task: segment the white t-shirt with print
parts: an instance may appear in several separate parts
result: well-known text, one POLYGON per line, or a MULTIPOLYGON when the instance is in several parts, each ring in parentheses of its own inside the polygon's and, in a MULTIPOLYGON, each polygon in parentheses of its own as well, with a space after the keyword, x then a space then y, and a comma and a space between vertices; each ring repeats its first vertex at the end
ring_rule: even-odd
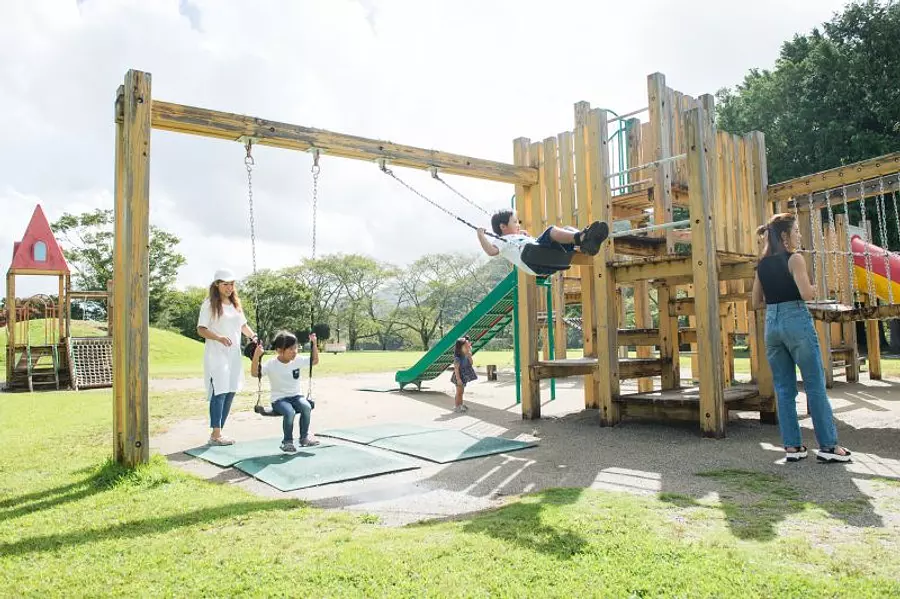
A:
POLYGON ((304 371, 308 371, 310 361, 310 357, 298 355, 286 364, 276 358, 270 359, 262 364, 262 374, 268 376, 271 392, 271 402, 281 399, 298 395, 303 395, 301 382, 304 371))
POLYGON ((521 258, 522 251, 526 245, 536 243, 536 239, 528 235, 520 234, 509 234, 502 236, 502 240, 490 237, 488 238, 492 244, 500 251, 500 256, 508 261, 528 274, 536 276, 536 273, 523 262, 521 258))

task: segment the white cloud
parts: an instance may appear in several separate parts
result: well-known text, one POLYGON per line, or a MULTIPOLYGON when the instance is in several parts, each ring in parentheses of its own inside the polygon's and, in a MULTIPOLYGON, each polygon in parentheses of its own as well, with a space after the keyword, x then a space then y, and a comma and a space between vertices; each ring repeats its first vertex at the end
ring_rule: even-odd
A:
MULTIPOLYGON (((705 0, 646 0, 626 3, 444 0, 344 0, 244 2, 233 0, 8 0, 0 5, 0 116, 4 142, 0 146, 0 269, 4 270, 38 199, 51 221, 63 213, 112 206, 114 143, 113 98, 129 67, 152 72, 154 98, 509 162, 514 137, 541 139, 572 127, 572 105, 581 99, 622 112, 646 105, 646 74, 661 70, 675 89, 697 96, 740 81, 748 68, 771 66, 783 41, 826 20, 844 3, 836 0, 759 1, 742 5, 705 0)), ((245 275, 250 271, 246 178, 240 144, 154 131, 151 148, 151 221, 179 235, 188 261, 178 283, 204 284, 215 267, 228 266, 245 275)), ((473 232, 382 175, 374 164, 322 156, 317 253, 361 252, 401 265, 431 251, 480 251, 473 232)), ((281 267, 311 253, 311 155, 258 147, 254 183, 260 266, 281 267)), ((428 173, 397 168, 397 174, 451 210, 478 224, 485 217, 431 180, 428 173)), ((450 183, 489 209, 508 206, 513 186, 449 177, 450 183)))

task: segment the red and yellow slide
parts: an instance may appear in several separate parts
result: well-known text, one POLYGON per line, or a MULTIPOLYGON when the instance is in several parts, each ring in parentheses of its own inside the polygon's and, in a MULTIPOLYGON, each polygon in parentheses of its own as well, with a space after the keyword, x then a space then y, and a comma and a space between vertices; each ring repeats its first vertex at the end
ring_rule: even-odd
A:
POLYGON ((891 254, 878 246, 867 244, 859 235, 854 235, 851 240, 851 246, 854 257, 854 274, 857 289, 864 292, 868 289, 868 276, 872 277, 876 295, 883 301, 890 301, 889 283, 893 290, 893 297, 895 302, 900 302, 900 256, 891 254), (872 271, 871 275, 867 275, 865 253, 867 247, 870 255, 872 271), (890 280, 889 282, 885 260, 887 254, 890 268, 890 280))

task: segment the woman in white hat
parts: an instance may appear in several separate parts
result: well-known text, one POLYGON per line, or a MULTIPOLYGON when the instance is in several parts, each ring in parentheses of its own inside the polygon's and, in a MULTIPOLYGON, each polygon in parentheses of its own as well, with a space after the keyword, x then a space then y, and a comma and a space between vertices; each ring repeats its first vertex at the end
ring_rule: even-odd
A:
POLYGON ((204 364, 204 378, 207 396, 209 400, 210 424, 212 431, 209 441, 209 445, 232 445, 234 441, 223 436, 222 432, 235 394, 241 390, 243 385, 243 365, 240 345, 241 333, 254 340, 256 336, 248 326, 235 285, 235 276, 230 270, 218 270, 210 287, 208 297, 202 302, 197 327, 198 334, 205 339, 204 364))

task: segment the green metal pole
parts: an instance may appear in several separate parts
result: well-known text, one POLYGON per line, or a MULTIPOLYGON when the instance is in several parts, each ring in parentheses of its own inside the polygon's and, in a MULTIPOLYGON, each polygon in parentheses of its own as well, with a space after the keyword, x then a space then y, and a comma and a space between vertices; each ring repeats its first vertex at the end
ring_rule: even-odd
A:
MULTIPOLYGON (((549 355, 551 360, 555 359, 553 318, 552 285, 547 287, 546 295, 547 303, 547 315, 548 343, 549 355)), ((555 378, 551 378, 550 383, 551 401, 555 400, 556 396, 555 395, 556 388, 555 383, 555 378)), ((552 281, 549 277, 547 281, 552 281)))
POLYGON ((519 342, 519 306, 517 284, 513 296, 513 320, 514 342, 514 362, 516 386, 516 404, 521 404, 521 376, 519 356, 520 351, 519 342))
MULTIPOLYGON (((520 350, 519 345, 519 307, 517 282, 513 295, 513 320, 514 342, 514 363, 516 386, 516 404, 521 404, 521 375, 519 357, 520 350)), ((511 207, 515 212, 515 193, 511 197, 511 207)), ((519 269, 513 267, 514 272, 519 269)))

